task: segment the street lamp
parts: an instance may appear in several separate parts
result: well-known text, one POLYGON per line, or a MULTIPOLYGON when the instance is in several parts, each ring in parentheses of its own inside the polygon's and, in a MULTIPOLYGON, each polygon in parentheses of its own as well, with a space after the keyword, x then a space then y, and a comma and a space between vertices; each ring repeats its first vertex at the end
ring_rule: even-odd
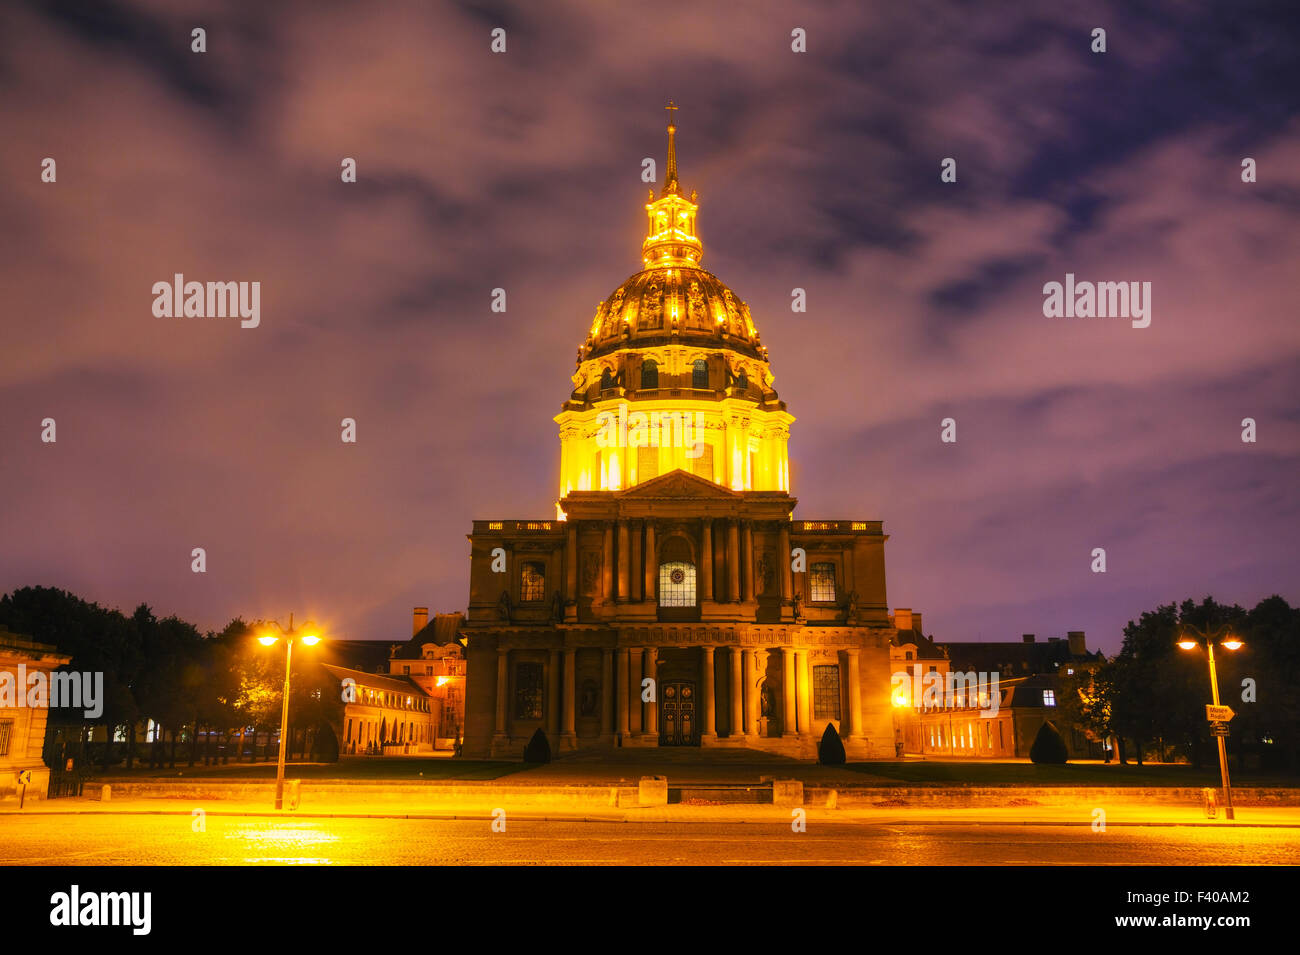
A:
POLYGON ((286 660, 276 786, 275 807, 279 811, 283 806, 283 797, 287 740, 292 648, 295 642, 299 642, 308 647, 316 646, 321 639, 314 626, 309 623, 297 628, 293 627, 293 615, 290 613, 288 629, 282 628, 276 620, 263 625, 268 628, 258 636, 258 642, 269 648, 283 638, 286 646, 286 660))
MULTIPOLYGON (((1214 652, 1214 645, 1217 640, 1225 650, 1234 651, 1242 647, 1244 643, 1229 633, 1230 627, 1226 625, 1212 631, 1208 627, 1204 632, 1184 623, 1181 628, 1183 632, 1177 644, 1182 650, 1193 650, 1202 645, 1208 650, 1209 670, 1213 704, 1216 708, 1220 706, 1220 701, 1214 652)), ((1215 721, 1215 730, 1221 775, 1226 820, 1233 820, 1235 816, 1231 801, 1230 783, 1225 740, 1227 721, 1215 721)))

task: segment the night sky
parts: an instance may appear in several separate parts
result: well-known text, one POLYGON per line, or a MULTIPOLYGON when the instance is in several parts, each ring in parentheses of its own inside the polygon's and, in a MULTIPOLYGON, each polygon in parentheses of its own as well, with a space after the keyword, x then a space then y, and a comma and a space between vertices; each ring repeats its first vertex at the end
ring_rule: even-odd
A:
POLYGON ((51 584, 128 612, 140 602, 215 629, 234 616, 312 616, 339 637, 399 640, 410 634, 410 608, 464 609, 473 519, 553 518, 560 453, 554 422, 597 303, 640 267, 645 157, 664 158, 665 101, 675 99, 682 187, 699 191, 704 263, 749 303, 794 423, 790 448, 798 518, 884 520, 890 607, 913 606, 939 640, 1008 639, 1086 629, 1090 648, 1116 651, 1125 622, 1157 604, 1206 595, 1247 605, 1276 592, 1296 604, 1300 507, 1300 228, 1300 30, 1281 4, 1009 4, 405 3, 144 3, 8 3, 0 13, 0 590, 51 584), (1152 323, 1043 317, 1043 285, 1070 272, 1082 280, 1152 282, 1152 323), (154 317, 152 285, 179 272, 196 281, 261 281, 261 327, 244 330, 236 319, 154 317), (358 420, 358 444, 340 442, 341 418, 358 420), (357 159, 359 182, 340 182, 342 157, 357 159), (207 574, 191 573, 191 548, 207 548, 207 574), (942 418, 957 419, 957 444, 939 442, 942 418), (942 158, 957 159, 957 183, 939 182, 942 158), (808 313, 791 313, 792 288, 807 289, 808 313), (1106 548, 1108 573, 1090 572, 1092 548, 1106 548), (507 53, 489 51, 492 28, 507 29, 507 53), (1242 157, 1258 161, 1258 183, 1241 182, 1242 157), (790 52, 792 28, 807 30, 808 53, 790 52), (208 53, 190 52, 193 27, 206 28, 208 53), (1090 52, 1092 28, 1107 29, 1107 53, 1090 52), (1258 421, 1258 443, 1241 442, 1242 418, 1258 421), (57 160, 57 183, 40 182, 42 158, 57 160), (507 289, 508 312, 489 310, 494 287, 507 289), (44 417, 57 420, 57 444, 40 441, 44 417))

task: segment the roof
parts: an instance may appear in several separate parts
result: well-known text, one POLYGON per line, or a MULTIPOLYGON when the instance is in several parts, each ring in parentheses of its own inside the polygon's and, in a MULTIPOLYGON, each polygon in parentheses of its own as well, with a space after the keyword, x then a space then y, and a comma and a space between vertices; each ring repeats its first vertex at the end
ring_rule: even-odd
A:
POLYGON ((1050 639, 1042 642, 1004 641, 976 642, 945 642, 933 644, 939 649, 946 652, 952 669, 997 672, 1007 676, 1047 673, 1054 673, 1062 666, 1071 662, 1085 663, 1100 662, 1105 658, 1099 653, 1072 654, 1067 639, 1050 639))
POLYGON ((370 688, 391 690, 395 692, 424 696, 428 695, 419 685, 407 677, 376 674, 328 664, 321 664, 322 668, 337 679, 351 678, 356 684, 370 688))
POLYGON ((893 646, 901 647, 907 643, 917 646, 917 660, 932 659, 942 659, 946 656, 941 648, 929 637, 916 630, 898 630, 891 642, 893 646))
POLYGON ((458 643, 459 630, 465 625, 465 615, 459 611, 451 613, 438 613, 406 643, 402 645, 392 654, 391 659, 420 659, 422 655, 421 647, 431 643, 441 647, 451 643, 458 643))
POLYGON ((318 661, 370 673, 387 672, 387 664, 396 642, 375 640, 331 640, 323 640, 313 651, 318 661))

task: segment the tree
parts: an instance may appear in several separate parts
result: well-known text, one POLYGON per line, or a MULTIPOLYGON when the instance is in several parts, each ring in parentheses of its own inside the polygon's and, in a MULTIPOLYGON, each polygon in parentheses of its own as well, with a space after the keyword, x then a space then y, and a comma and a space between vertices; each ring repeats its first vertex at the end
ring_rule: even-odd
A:
POLYGON ((1065 764, 1068 760, 1068 752, 1064 741, 1060 733, 1050 721, 1046 721, 1041 725, 1030 750, 1030 761, 1036 764, 1065 764))
POLYGON ((828 722, 818 747, 818 755, 819 763, 823 765, 844 765, 846 761, 846 753, 841 738, 832 724, 828 722))

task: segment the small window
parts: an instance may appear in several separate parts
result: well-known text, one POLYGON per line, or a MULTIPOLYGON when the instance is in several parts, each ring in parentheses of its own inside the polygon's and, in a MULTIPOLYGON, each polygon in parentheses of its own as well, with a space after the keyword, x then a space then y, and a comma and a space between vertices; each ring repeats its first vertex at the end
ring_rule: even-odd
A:
POLYGON ((403 675, 409 676, 411 672, 411 669, 409 665, 403 665, 403 675))
POLYGON ((1046 707, 1054 707, 1056 704, 1055 694, 1053 690, 1042 690, 1043 704, 1046 707))
POLYGON ((656 362, 652 359, 648 359, 641 365, 641 390, 653 390, 658 388, 658 367, 656 362))
POLYGON ((840 704, 841 700, 839 670, 839 665, 818 665, 813 667, 814 699, 814 720, 839 720, 841 716, 840 704))
POLYGON ((835 602, 836 597, 836 583, 835 564, 828 562, 821 562, 811 565, 810 572, 810 601, 817 603, 835 602))
POLYGON ((545 599, 545 568, 543 563, 532 561, 522 563, 520 594, 520 602, 537 602, 545 599))
POLYGON ((905 652, 905 659, 909 661, 913 659, 913 652, 909 650, 905 652))
POLYGON ((602 391, 614 388, 614 376, 611 369, 607 368, 602 373, 600 383, 600 387, 602 391))
POLYGON ((696 389, 707 389, 709 386, 709 378, 707 362, 702 359, 698 359, 693 362, 692 381, 692 387, 696 389))
POLYGON ((516 670, 515 708, 514 715, 516 719, 529 720, 540 720, 542 716, 542 675, 543 669, 541 663, 518 663, 516 670))
POLYGON ((6 720, 0 720, 0 756, 7 756, 9 753, 11 736, 14 724, 13 720, 10 719, 6 720))

